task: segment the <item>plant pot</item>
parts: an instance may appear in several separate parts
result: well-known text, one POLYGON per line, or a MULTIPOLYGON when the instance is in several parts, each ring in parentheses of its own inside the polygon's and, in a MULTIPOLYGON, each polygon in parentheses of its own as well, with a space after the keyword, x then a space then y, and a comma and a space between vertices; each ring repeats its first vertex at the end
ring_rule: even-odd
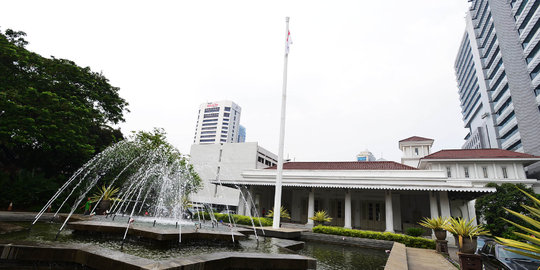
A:
POLYGON ((459 236, 459 251, 462 253, 470 254, 474 254, 477 248, 477 238, 475 237, 472 238, 468 237, 459 236))
POLYGON ((438 240, 445 240, 446 238, 446 232, 447 234, 446 230, 433 230, 436 238, 438 240))

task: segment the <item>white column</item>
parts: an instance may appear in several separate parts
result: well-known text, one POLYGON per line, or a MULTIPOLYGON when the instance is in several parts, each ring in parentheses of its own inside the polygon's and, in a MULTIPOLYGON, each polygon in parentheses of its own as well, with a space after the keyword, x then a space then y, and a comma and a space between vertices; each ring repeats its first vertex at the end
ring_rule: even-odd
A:
POLYGON ((435 218, 439 216, 438 210, 436 193, 432 191, 430 191, 429 194, 430 206, 430 210, 431 218, 435 218))
POLYGON ((386 230, 384 231, 390 232, 394 232, 393 217, 393 213, 392 200, 391 191, 385 191, 385 204, 386 224, 386 230))
MULTIPOLYGON (((431 218, 437 218, 439 215, 437 201, 436 193, 432 191, 429 191, 430 210, 431 218)), ((432 230, 432 239, 436 239, 434 232, 432 230)))
POLYGON ((352 218, 351 203, 351 194, 350 190, 346 190, 345 197, 345 223, 344 227, 349 229, 352 228, 351 222, 352 218))
MULTIPOLYGON (((447 191, 440 191, 439 193, 440 197, 441 211, 441 215, 443 218, 447 218, 451 217, 450 204, 447 191)), ((447 232, 447 236, 448 244, 453 246, 455 242, 453 235, 451 233, 447 232)))
POLYGON ((315 216, 314 215, 314 192, 313 187, 311 190, 310 188, 308 199, 308 215, 307 225, 309 226, 313 226, 314 221, 308 218, 315 216))
POLYGON ((355 204, 355 214, 354 223, 355 227, 360 228, 361 218, 362 211, 361 206, 361 200, 362 199, 358 198, 355 204))
POLYGON ((401 209, 401 205, 400 194, 394 194, 396 193, 392 194, 393 210, 394 216, 393 214, 394 230, 397 231, 402 231, 403 227, 402 229, 401 209))
POLYGON ((475 201, 477 200, 472 200, 468 202, 467 205, 469 216, 469 217, 472 221, 473 217, 474 219, 472 223, 473 225, 477 225, 478 223, 476 218, 475 207, 475 201))
POLYGON ((238 214, 242 215, 246 215, 246 204, 248 203, 248 199, 247 197, 245 202, 242 195, 242 192, 244 191, 240 190, 239 199, 238 210, 238 214))

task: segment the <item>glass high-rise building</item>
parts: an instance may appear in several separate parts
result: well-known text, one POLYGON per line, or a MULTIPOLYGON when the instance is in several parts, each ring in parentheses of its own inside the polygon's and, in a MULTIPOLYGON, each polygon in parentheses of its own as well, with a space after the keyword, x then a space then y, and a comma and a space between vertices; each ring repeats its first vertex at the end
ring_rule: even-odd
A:
POLYGON ((473 0, 466 16, 466 28, 455 63, 455 68, 464 122, 469 131, 463 148, 499 148, 540 155, 540 0, 473 0))
POLYGON ((194 137, 194 144, 232 143, 237 143, 239 138, 241 107, 231 101, 219 101, 217 102, 210 102, 201 104, 199 110, 195 134, 194 137))

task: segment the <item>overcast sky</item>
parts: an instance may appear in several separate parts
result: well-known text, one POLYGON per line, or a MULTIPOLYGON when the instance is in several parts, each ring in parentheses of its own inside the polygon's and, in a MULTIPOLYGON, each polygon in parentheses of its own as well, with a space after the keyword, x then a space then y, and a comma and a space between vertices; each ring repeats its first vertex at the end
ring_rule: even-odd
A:
POLYGON ((187 154, 193 140, 199 104, 210 101, 232 100, 242 107, 241 124, 247 128, 247 141, 256 141, 263 147, 277 154, 278 145, 285 35, 285 17, 290 16, 290 27, 293 43, 289 57, 287 115, 285 143, 285 153, 297 161, 353 161, 357 153, 367 148, 378 158, 399 161, 401 156, 397 141, 415 135, 435 139, 434 150, 460 148, 467 131, 463 127, 453 66, 465 26, 465 13, 469 5, 466 0, 304 1, 23 1, 3 1, 0 11, 0 30, 9 28, 27 32, 28 49, 47 57, 67 58, 104 74, 114 86, 121 87, 120 95, 129 102, 130 113, 125 115, 126 122, 120 125, 125 135, 132 130, 150 130, 154 127, 165 128, 170 142, 187 154))

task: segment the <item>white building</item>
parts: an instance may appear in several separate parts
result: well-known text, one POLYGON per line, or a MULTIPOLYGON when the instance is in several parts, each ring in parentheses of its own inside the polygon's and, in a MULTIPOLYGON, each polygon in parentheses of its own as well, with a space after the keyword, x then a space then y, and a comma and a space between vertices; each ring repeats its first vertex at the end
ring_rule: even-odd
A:
MULTIPOLYGON (((332 225, 359 229, 402 232, 411 227, 417 227, 422 217, 463 217, 469 219, 475 218, 474 199, 488 192, 495 192, 494 188, 484 187, 488 182, 503 183, 522 183, 538 191, 539 180, 527 179, 524 170, 524 166, 540 161, 540 157, 522 153, 498 149, 469 149, 443 150, 430 154, 432 140, 416 136, 400 141, 400 147, 404 153, 404 162, 416 162, 417 166, 410 166, 390 161, 362 162, 290 162, 284 163, 282 205, 290 211, 292 222, 311 224, 314 222, 308 218, 313 216, 315 211, 326 210, 332 218, 332 225)), ((221 180, 224 185, 246 187, 256 199, 254 206, 250 203, 244 207, 238 207, 246 213, 255 210, 259 213, 273 208, 276 169, 272 168, 246 170, 241 173, 241 177, 221 180)))
POLYGON ((235 186, 229 187, 224 187, 219 185, 219 181, 228 181, 241 178, 241 173, 246 170, 255 169, 261 169, 273 166, 277 164, 277 156, 269 151, 261 147, 255 142, 250 142, 246 143, 229 143, 207 144, 192 144, 190 152, 190 162, 203 181, 205 187, 199 192, 191 196, 190 200, 199 203, 208 203, 222 205, 239 206, 240 193, 235 186))
POLYGON ((238 142, 239 134, 241 109, 238 105, 231 101, 219 101, 217 102, 210 102, 201 104, 199 110, 194 139, 194 144, 234 143, 238 142))

